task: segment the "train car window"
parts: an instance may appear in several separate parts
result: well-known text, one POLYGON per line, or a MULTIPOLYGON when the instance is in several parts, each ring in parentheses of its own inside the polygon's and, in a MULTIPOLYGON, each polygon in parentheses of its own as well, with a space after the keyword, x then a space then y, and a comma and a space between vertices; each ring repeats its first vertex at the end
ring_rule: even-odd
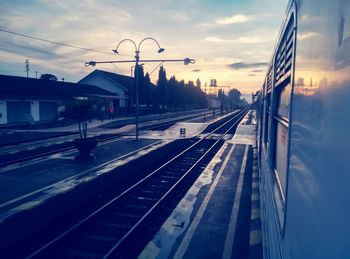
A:
POLYGON ((268 148, 269 140, 269 126, 271 111, 271 96, 273 81, 273 67, 271 66, 267 75, 267 77, 265 87, 265 93, 266 91, 265 98, 265 106, 264 125, 264 142, 266 150, 268 148))
POLYGON ((289 121, 290 105, 291 86, 291 84, 287 84, 286 86, 282 88, 281 92, 279 94, 279 100, 277 113, 279 117, 283 118, 285 121, 289 121))
POLYGON ((269 126, 270 108, 270 95, 271 95, 270 93, 265 96, 265 106, 264 123, 264 142, 267 147, 268 144, 269 126))
POLYGON ((278 86, 275 91, 276 111, 273 115, 274 137, 274 143, 273 162, 274 160, 273 166, 276 182, 277 185, 280 191, 281 200, 284 202, 285 198, 285 194, 287 181, 287 174, 288 138, 289 118, 290 108, 291 84, 286 80, 285 84, 278 86))
POLYGON ((273 92, 272 108, 271 139, 271 148, 270 153, 272 158, 271 163, 271 168, 273 176, 275 198, 277 207, 278 215, 282 228, 284 225, 284 215, 288 174, 288 161, 289 139, 289 127, 290 109, 292 90, 291 79, 294 54, 295 37, 294 22, 294 15, 292 14, 289 19, 278 46, 274 61, 275 69, 274 85, 273 92))

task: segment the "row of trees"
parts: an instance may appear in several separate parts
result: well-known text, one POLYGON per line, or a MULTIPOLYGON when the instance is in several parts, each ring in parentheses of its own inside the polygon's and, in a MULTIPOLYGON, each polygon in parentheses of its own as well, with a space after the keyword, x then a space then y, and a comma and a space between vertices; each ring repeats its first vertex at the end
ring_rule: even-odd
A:
MULTIPOLYGON (((167 79, 166 71, 163 66, 160 67, 158 81, 156 87, 152 86, 149 75, 148 73, 144 74, 143 66, 138 66, 139 96, 139 102, 141 105, 152 106, 158 106, 164 109, 175 109, 183 107, 206 107, 206 98, 205 93, 201 90, 200 86, 200 82, 198 79, 196 86, 191 80, 187 83, 183 80, 179 81, 173 76, 167 79)), ((134 89, 132 95, 135 96, 134 89)))
MULTIPOLYGON (((160 67, 159 72, 158 79, 156 87, 152 86, 148 72, 144 76, 144 71, 142 66, 138 66, 139 86, 139 103, 142 105, 151 106, 158 106, 164 109, 168 109, 175 110, 179 108, 190 107, 199 107, 203 108, 207 107, 207 98, 206 93, 203 92, 201 88, 201 82, 198 78, 195 84, 192 80, 187 83, 183 80, 178 81, 174 75, 167 79, 166 71, 163 66, 160 67)), ((246 100, 242 96, 240 91, 234 88, 227 93, 225 93, 219 89, 217 96, 212 96, 218 98, 224 108, 238 108, 247 105, 246 100)), ((136 96, 134 92, 132 96, 136 96)))
POLYGON ((230 90, 227 95, 221 90, 218 91, 218 98, 220 101, 222 106, 224 106, 232 109, 239 108, 246 106, 248 104, 247 102, 242 96, 240 91, 234 88, 230 90))

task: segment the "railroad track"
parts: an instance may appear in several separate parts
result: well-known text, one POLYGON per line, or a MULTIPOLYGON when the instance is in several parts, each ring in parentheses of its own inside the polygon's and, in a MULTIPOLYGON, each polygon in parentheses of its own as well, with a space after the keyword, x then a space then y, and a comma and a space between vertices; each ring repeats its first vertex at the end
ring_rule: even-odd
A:
MULTIPOLYGON (((48 146, 47 143, 36 147, 28 143, 23 147, 23 150, 12 152, 14 151, 9 150, 6 153, 0 154, 0 167, 9 165, 30 160, 37 158, 71 150, 75 148, 74 144, 74 140, 71 135, 64 137, 60 137, 60 143, 54 143, 48 146)), ((141 126, 139 130, 163 130, 169 127, 178 122, 184 119, 175 119, 175 120, 148 125, 141 126)), ((120 138, 129 135, 135 131, 122 133, 116 134, 102 134, 94 136, 98 139, 98 143, 101 143, 120 138)), ((195 115, 197 116, 192 116, 186 119, 188 119, 199 117, 203 115, 195 115)), ((78 136, 78 133, 73 136, 78 136)), ((39 141, 44 143, 43 140, 39 141)))
POLYGON ((33 252, 28 258, 65 258, 78 257, 95 258, 134 257, 144 247, 163 221, 171 211, 177 200, 182 197, 178 194, 186 191, 206 166, 224 142, 223 138, 225 134, 232 134, 248 110, 244 110, 229 119, 223 124, 202 138, 196 138, 195 143, 133 185, 75 224, 33 252), (218 133, 223 136, 216 139, 210 137, 218 133))

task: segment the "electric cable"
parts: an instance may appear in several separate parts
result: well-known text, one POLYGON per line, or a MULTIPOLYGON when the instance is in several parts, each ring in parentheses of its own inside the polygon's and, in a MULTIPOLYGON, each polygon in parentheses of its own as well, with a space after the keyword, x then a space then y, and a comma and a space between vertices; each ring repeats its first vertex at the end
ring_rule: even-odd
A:
MULTIPOLYGON (((96 50, 97 49, 86 48, 69 44, 45 39, 37 37, 24 34, 16 32, 0 29, 0 32, 2 32, 10 34, 27 38, 45 42, 49 43, 63 46, 78 49, 93 52, 99 53, 106 54, 114 55, 114 53, 96 50)), ((132 56, 130 55, 120 54, 118 55, 125 56, 132 56)))

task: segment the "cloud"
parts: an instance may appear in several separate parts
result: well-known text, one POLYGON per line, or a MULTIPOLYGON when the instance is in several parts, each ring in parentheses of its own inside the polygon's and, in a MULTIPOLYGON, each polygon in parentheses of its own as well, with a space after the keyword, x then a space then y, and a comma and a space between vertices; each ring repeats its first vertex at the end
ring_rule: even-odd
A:
POLYGON ((236 39, 225 39, 215 36, 208 36, 204 38, 204 41, 215 43, 232 43, 251 44, 262 43, 266 42, 271 41, 271 39, 257 36, 248 36, 240 37, 236 39))
POLYGON ((244 37, 239 37, 238 40, 239 43, 245 43, 249 44, 250 42, 250 44, 257 43, 263 43, 268 41, 272 39, 271 38, 267 38, 258 36, 246 36, 244 37))
MULTIPOLYGON (((104 1, 88 0, 84 1, 66 0, 37 0, 28 2, 21 0, 4 1, 0 5, 3 11, 0 20, 1 28, 41 38, 108 52, 115 47, 123 38, 130 38, 137 42, 146 37, 154 37, 166 50, 165 54, 167 58, 176 59, 189 56, 196 59, 196 67, 182 67, 175 63, 166 63, 167 73, 175 76, 179 79, 194 80, 194 76, 199 77, 203 82, 214 75, 221 82, 233 82, 234 84, 261 86, 255 81, 264 73, 251 71, 262 67, 254 67, 242 68, 236 64, 228 65, 241 60, 243 64, 269 60, 275 41, 275 37, 283 17, 284 10, 272 0, 261 1, 255 0, 248 4, 243 1, 216 1, 214 6, 211 1, 187 0, 180 4, 173 0, 139 1, 104 1), (233 69, 240 69, 232 80, 233 69), (248 77, 248 74, 256 74, 256 77, 248 77)), ((24 69, 23 61, 28 57, 31 61, 31 70, 37 69, 40 73, 45 71, 44 67, 49 68, 48 72, 54 73, 56 68, 67 80, 80 79, 93 68, 85 68, 84 62, 91 60, 103 61, 112 59, 112 54, 95 53, 42 43, 13 36, 0 35, 0 56, 4 57, 3 53, 9 53, 6 58, 0 60, 0 69, 7 69, 6 61, 16 62, 19 71, 24 69), (8 45, 2 42, 4 38, 8 40, 8 45), (41 67, 35 68, 39 63, 41 67)), ((157 57, 155 44, 149 41, 142 48, 142 58, 149 59, 157 57)), ((121 46, 121 53, 129 56, 113 57, 123 59, 133 59, 133 44, 126 43, 121 46)), ((116 64, 126 74, 130 73, 130 64, 116 64)), ((97 68, 116 71, 114 65, 101 65, 97 68)), ((151 75, 152 80, 157 81, 157 72, 151 75)))
POLYGON ((235 63, 229 64, 228 67, 235 70, 250 68, 266 66, 269 64, 265 62, 248 63, 246 62, 237 62, 235 63))
POLYGON ((257 73, 264 72, 264 70, 262 69, 256 69, 249 71, 252 73, 257 73))
POLYGON ((222 43, 229 42, 232 40, 227 40, 217 37, 213 36, 209 36, 204 39, 204 40, 209 42, 218 43, 222 43))
POLYGON ((245 15, 241 14, 237 14, 235 15, 226 17, 222 17, 218 18, 215 20, 203 22, 199 24, 199 27, 206 28, 211 28, 220 27, 233 24, 240 24, 248 22, 253 20, 252 16, 245 15))
POLYGON ((232 16, 219 18, 214 22, 219 25, 223 25, 238 24, 247 22, 253 19, 249 16, 241 14, 237 14, 232 16))

